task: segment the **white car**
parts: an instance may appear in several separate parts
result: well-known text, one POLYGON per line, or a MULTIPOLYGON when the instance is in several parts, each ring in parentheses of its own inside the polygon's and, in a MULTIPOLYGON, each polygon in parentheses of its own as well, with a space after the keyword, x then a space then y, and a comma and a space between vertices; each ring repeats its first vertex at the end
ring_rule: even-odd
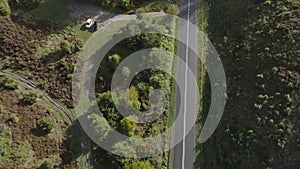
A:
POLYGON ((86 24, 85 22, 85 26, 88 30, 92 25, 92 19, 87 19, 86 24))

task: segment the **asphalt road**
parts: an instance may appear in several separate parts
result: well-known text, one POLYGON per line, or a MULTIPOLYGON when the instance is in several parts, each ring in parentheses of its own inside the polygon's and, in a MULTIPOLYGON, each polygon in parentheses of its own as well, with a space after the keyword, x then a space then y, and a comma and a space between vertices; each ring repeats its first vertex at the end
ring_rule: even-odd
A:
MULTIPOLYGON (((177 86, 176 93, 176 105, 175 110, 176 114, 175 117, 178 115, 181 105, 183 105, 184 115, 185 117, 191 115, 192 113, 187 111, 186 104, 192 101, 195 101, 195 86, 189 82, 192 77, 187 73, 188 66, 195 75, 197 71, 196 70, 197 60, 194 53, 187 49, 193 45, 196 45, 197 45, 197 36, 196 32, 191 29, 189 25, 184 26, 179 26, 179 38, 187 38, 187 45, 180 43, 178 47, 178 55, 181 59, 187 63, 184 67, 178 64, 176 72, 177 83, 184 86, 185 91, 179 91, 179 88, 177 86), (183 102, 183 104, 179 103, 183 102)), ((194 169, 195 155, 195 150, 194 152, 195 144, 195 128, 193 127, 191 131, 187 135, 178 145, 173 148, 173 163, 172 165, 173 169, 194 169)), ((197 25, 197 0, 182 0, 180 7, 180 17, 188 21, 192 24, 197 25)), ((186 133, 186 117, 180 121, 179 125, 175 125, 174 130, 174 137, 183 137, 186 133)), ((195 46, 195 50, 197 47, 195 46)))

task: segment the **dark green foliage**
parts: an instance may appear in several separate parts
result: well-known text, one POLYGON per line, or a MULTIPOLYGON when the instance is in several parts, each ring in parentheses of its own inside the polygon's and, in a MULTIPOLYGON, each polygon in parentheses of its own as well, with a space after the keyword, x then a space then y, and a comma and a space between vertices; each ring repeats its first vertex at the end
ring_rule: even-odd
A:
POLYGON ((123 161, 124 165, 124 169, 134 169, 132 168, 137 169, 155 169, 153 165, 149 162, 151 161, 145 160, 146 161, 141 160, 133 159, 135 160, 127 161, 123 161))
POLYGON ((22 101, 24 101, 22 102, 28 105, 32 105, 37 102, 38 98, 38 95, 36 93, 32 92, 29 93, 24 96, 22 101))
POLYGON ((27 10, 30 10, 35 8, 39 6, 38 5, 42 3, 45 0, 12 0, 13 4, 17 7, 27 10))
MULTIPOLYGON (((170 76, 162 71, 155 69, 150 69, 140 72, 134 72, 125 66, 121 68, 121 72, 126 79, 131 74, 135 75, 128 89, 124 90, 116 90, 116 94, 118 100, 115 104, 112 100, 112 96, 110 82, 116 67, 119 66, 123 59, 135 52, 145 48, 157 48, 169 51, 171 53, 175 52, 174 41, 171 37, 147 33, 125 39, 109 51, 106 57, 101 64, 98 73, 98 80, 96 89, 98 106, 104 117, 101 123, 107 123, 103 120, 107 120, 109 125, 114 129, 125 135, 132 137, 145 137, 158 134, 161 131, 165 130, 168 125, 170 115, 168 115, 168 106, 161 106, 164 102, 159 99, 157 106, 150 104, 149 95, 154 89, 160 89, 164 90, 167 98, 169 99, 171 82, 170 76), (152 122, 146 123, 137 123, 126 118, 138 118, 134 116, 124 117, 118 111, 114 105, 122 102, 123 109, 132 108, 143 112, 153 108, 148 114, 162 113, 160 117, 152 122)), ((168 167, 168 153, 160 154, 152 158, 146 158, 142 160, 138 160, 116 156, 110 153, 104 152, 101 148, 97 148, 94 153, 97 159, 106 159, 104 160, 99 160, 99 168, 112 168, 111 166, 118 166, 113 168, 139 168, 160 169, 168 167)), ((118 142, 113 145, 114 151, 121 154, 135 156, 139 153, 153 153, 154 149, 149 142, 137 148, 134 142, 129 143, 125 142, 118 142)), ((158 55, 158 50, 154 50, 150 52, 151 57, 139 60, 140 63, 155 63, 159 64, 164 68, 172 69, 173 59, 171 55, 158 55)), ((150 27, 146 27, 148 31, 156 30, 162 33, 167 33, 172 32, 172 25, 166 23, 172 23, 172 21, 158 20, 154 20, 148 19, 150 27), (157 26, 158 22, 167 24, 158 24, 162 26, 157 26)), ((127 25, 127 27, 123 29, 121 33, 127 34, 139 33, 145 26, 144 21, 136 20, 137 23, 127 25)), ((98 128, 99 135, 106 136, 106 127, 97 125, 99 123, 91 123, 93 128, 98 128)), ((94 114, 94 122, 98 118, 103 118, 94 114)))
POLYGON ((103 92, 105 93, 98 94, 97 99, 98 104, 99 102, 99 108, 102 113, 103 113, 105 118, 112 127, 117 127, 119 122, 121 118, 121 115, 117 112, 111 97, 111 92, 103 92))
POLYGON ((91 2, 95 2, 105 7, 113 8, 118 7, 125 10, 131 9, 133 6, 131 2, 133 2, 133 0, 90 0, 91 2))
POLYGON ((40 129, 48 133, 49 133, 53 132, 55 124, 55 121, 54 123, 53 119, 46 117, 44 117, 39 123, 38 125, 40 129))
POLYGON ((10 15, 11 12, 9 4, 9 0, 1 0, 0 3, 0 15, 4 15, 5 16, 10 15))

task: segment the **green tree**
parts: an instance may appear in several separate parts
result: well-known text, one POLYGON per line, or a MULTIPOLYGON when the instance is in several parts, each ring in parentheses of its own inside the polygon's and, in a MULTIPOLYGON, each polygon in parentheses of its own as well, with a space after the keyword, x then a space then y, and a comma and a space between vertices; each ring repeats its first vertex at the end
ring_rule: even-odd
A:
POLYGON ((74 52, 75 50, 75 49, 74 45, 70 42, 66 40, 65 40, 61 43, 60 47, 61 45, 61 50, 63 54, 70 54, 74 52))
POLYGON ((97 95, 97 100, 99 107, 100 111, 103 113, 104 117, 112 127, 117 127, 117 123, 119 122, 121 118, 120 114, 119 114, 114 106, 114 104, 111 96, 111 92, 109 91, 105 92, 104 92, 97 95))
POLYGON ((120 62, 121 58, 118 54, 113 54, 115 55, 112 55, 108 57, 109 61, 114 68, 117 67, 120 62))
POLYGON ((18 84, 14 79, 8 78, 4 78, 1 83, 1 86, 2 84, 4 88, 9 90, 13 90, 18 89, 18 84))
POLYGON ((124 169, 154 169, 154 167, 150 162, 149 160, 142 160, 138 159, 135 159, 131 160, 131 161, 124 164, 124 169))
POLYGON ((120 128, 121 132, 127 135, 128 136, 133 136, 137 125, 138 124, 130 120, 137 120, 137 117, 135 116, 130 116, 126 118, 123 118, 120 123, 120 128))
POLYGON ((97 135, 98 136, 102 136, 100 137, 99 138, 100 142, 101 141, 106 137, 109 132, 111 127, 110 126, 107 122, 105 118, 100 116, 96 114, 92 114, 88 116, 88 120, 90 121, 90 128, 91 126, 93 130, 97 135))
POLYGON ((28 93, 23 97, 23 101, 25 104, 32 105, 37 102, 38 98, 38 95, 36 93, 32 92, 31 92, 29 93, 28 93))

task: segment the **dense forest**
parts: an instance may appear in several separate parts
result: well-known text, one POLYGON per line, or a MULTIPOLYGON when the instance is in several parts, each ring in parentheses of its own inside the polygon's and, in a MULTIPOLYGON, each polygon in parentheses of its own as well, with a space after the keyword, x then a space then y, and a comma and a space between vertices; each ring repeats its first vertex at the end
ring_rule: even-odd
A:
MULTIPOLYGON (((154 115, 162 111, 163 112, 155 121, 144 123, 139 123, 133 122, 122 116, 118 111, 112 99, 111 84, 112 78, 118 65, 131 54, 140 50, 152 48, 148 57, 143 58, 150 62, 154 62, 159 63, 165 67, 169 67, 171 72, 173 68, 173 55, 157 55, 157 49, 163 49, 171 53, 175 53, 175 42, 173 38, 162 35, 149 33, 143 33, 123 40, 111 49, 100 65, 98 72, 96 83, 97 100, 99 108, 103 114, 103 117, 92 112, 88 117, 95 132, 102 135, 101 141, 105 142, 106 136, 110 134, 108 126, 103 125, 103 120, 107 120, 109 125, 114 129, 125 135, 132 137, 144 138, 154 136, 166 130, 173 117, 173 104, 167 104, 163 107, 159 106, 153 108, 149 101, 149 95, 155 89, 160 89, 165 92, 168 102, 173 102, 170 99, 174 93, 174 83, 170 76, 161 70, 152 68, 139 72, 131 72, 130 68, 125 66, 121 68, 121 73, 125 78, 132 74, 136 74, 130 84, 131 84, 127 91, 120 90, 120 100, 128 102, 122 92, 129 92, 129 102, 126 106, 132 106, 137 110, 143 112, 151 109, 150 114, 154 115)), ((104 150, 94 144, 94 159, 99 159, 95 162, 99 167, 112 168, 131 168, 134 166, 137 168, 159 169, 168 167, 169 151, 152 157, 139 160, 130 158, 126 158, 118 156, 104 150)), ((120 34, 132 34, 132 31, 139 31, 143 30, 145 25, 149 26, 147 30, 157 29, 162 33, 166 31, 175 33, 175 29, 174 21, 169 21, 165 19, 156 19, 146 18, 129 24, 121 30, 120 34)), ((117 151, 125 156, 141 153, 141 149, 134 144, 124 145, 120 143, 116 143, 113 147, 117 151)), ((142 149, 145 153, 149 152, 151 154, 151 145, 145 145, 142 149)), ((139 63, 147 62, 141 59, 139 63)), ((130 118, 138 118, 135 116, 130 116, 130 118)))

